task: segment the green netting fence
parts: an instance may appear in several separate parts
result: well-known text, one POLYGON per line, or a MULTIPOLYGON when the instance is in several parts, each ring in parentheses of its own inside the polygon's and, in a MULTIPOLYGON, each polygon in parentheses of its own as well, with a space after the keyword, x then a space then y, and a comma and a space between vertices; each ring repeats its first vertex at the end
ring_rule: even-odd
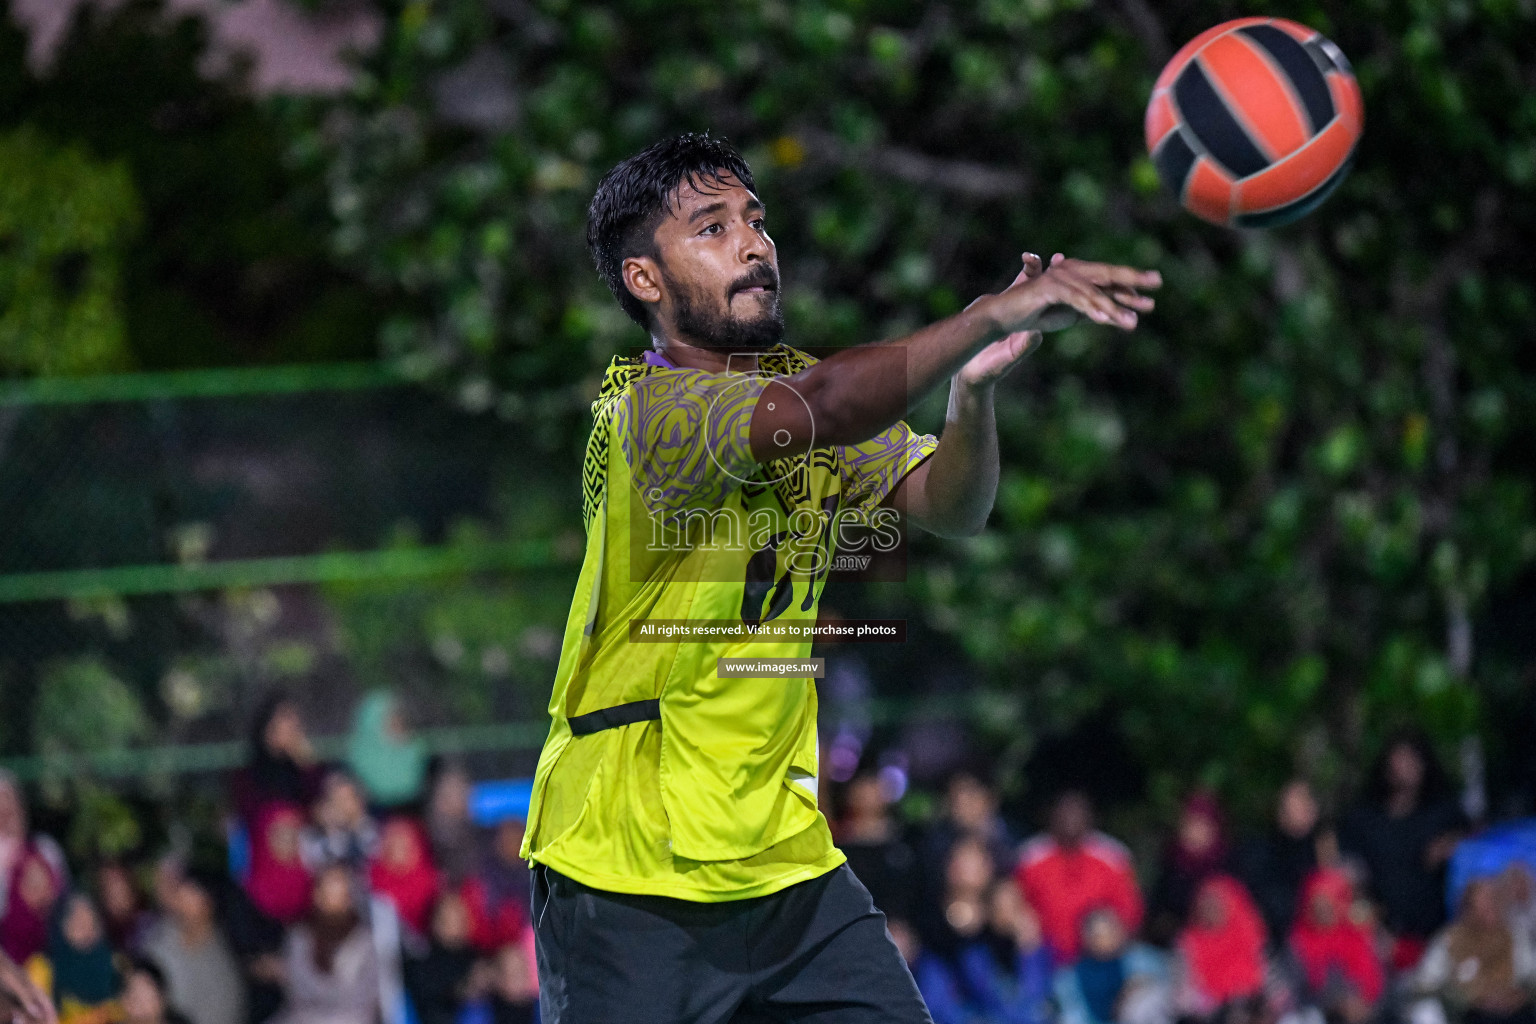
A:
MULTIPOLYGON (((559 481, 536 487, 515 425, 462 411, 372 362, 0 381, 0 764, 27 779, 79 771, 105 777, 214 772, 242 758, 242 722, 260 693, 278 684, 294 691, 321 731, 340 731, 352 696, 369 686, 401 684, 374 671, 391 656, 373 632, 422 633, 420 648, 456 644, 454 614, 495 618, 498 608, 487 592, 559 592, 579 550, 559 533, 560 511, 545 508, 559 481), (115 726, 103 708, 50 701, 74 666, 90 662, 129 696, 115 726), (279 621, 265 638, 248 635, 264 599, 279 621), (348 664, 359 642, 366 649, 362 670, 348 664), (329 644, 327 629, 352 638, 329 644)), ((534 681, 548 660, 549 610, 510 605, 504 625, 543 637, 527 658, 510 642, 501 655, 480 642, 486 690, 508 689, 521 700, 433 701, 449 675, 464 689, 474 684, 454 657, 426 658, 408 672, 428 745, 441 752, 536 749, 545 729, 534 681)), ((395 653, 409 663, 410 636, 401 635, 395 653)), ((497 629, 493 621, 476 623, 480 641, 497 629)))

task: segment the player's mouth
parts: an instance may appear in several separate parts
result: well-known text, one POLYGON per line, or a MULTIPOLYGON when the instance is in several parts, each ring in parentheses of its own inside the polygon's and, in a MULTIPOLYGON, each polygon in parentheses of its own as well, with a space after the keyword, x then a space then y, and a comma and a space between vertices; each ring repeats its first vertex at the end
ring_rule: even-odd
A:
POLYGON ((776 292, 778 287, 777 275, 769 268, 764 267, 762 271, 751 274, 732 285, 729 294, 729 298, 734 299, 738 294, 761 295, 776 292))

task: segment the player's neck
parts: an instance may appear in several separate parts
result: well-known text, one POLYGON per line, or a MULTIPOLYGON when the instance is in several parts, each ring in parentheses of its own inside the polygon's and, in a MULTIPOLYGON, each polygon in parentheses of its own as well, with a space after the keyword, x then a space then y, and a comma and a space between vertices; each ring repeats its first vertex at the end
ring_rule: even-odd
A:
POLYGON ((704 370, 708 372, 727 372, 749 373, 756 370, 758 353, 754 351, 735 352, 695 345, 673 337, 652 335, 653 348, 664 358, 676 367, 704 370))

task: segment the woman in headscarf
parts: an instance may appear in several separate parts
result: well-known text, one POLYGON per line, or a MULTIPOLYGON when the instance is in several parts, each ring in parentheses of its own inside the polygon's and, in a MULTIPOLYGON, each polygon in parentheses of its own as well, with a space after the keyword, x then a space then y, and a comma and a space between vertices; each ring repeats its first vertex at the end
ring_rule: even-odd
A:
POLYGON ((466 881, 460 890, 471 912, 475 945, 488 955, 506 943, 519 941, 527 927, 530 902, 530 874, 528 864, 519 855, 526 825, 519 819, 506 819, 497 825, 479 872, 466 881))
POLYGON ((319 792, 324 770, 317 763, 296 704, 285 694, 278 692, 268 697, 259 708, 250 733, 250 761, 231 779, 231 794, 236 813, 252 830, 263 809, 274 803, 308 808, 319 792))
POLYGON ((63 854, 51 837, 30 834, 25 802, 14 776, 0 769, 0 950, 19 965, 46 948, 49 935, 49 922, 57 901, 67 882, 63 854))
POLYGON ((373 938, 358 912, 349 868, 336 863, 320 871, 314 881, 311 906, 304 922, 290 930, 284 950, 283 967, 285 986, 285 1007, 272 1024, 377 1024, 380 1007, 379 964, 373 938))
POLYGON ((145 936, 149 919, 132 872, 126 865, 115 861, 106 861, 97 866, 95 873, 95 892, 98 898, 110 944, 115 951, 125 953, 135 950, 140 946, 145 936))
POLYGON ((116 1004, 121 982, 113 963, 113 954, 101 914, 89 896, 80 891, 63 898, 50 933, 45 968, 62 1024, 106 1024, 117 1019, 119 1010, 116 1004))
POLYGON ((1232 876, 1214 875, 1202 883, 1195 896, 1189 923, 1179 935, 1177 945, 1183 971, 1179 999, 1182 1017, 1206 1021, 1224 1019, 1235 1009, 1241 1017, 1261 1004, 1266 970, 1265 955, 1266 933, 1262 918, 1246 889, 1232 876))
POLYGON ((387 809, 398 808, 416 801, 423 791, 429 757, 423 740, 409 733, 394 696, 386 691, 375 691, 367 695, 357 710, 347 744, 348 765, 374 806, 387 809))
POLYGON ((534 1024, 538 1019, 538 992, 535 961, 529 951, 521 945, 509 944, 499 949, 491 962, 489 1003, 492 1024, 534 1024))
POLYGON ((1081 954, 1075 962, 1058 970, 1054 985, 1061 1024, 1140 1024, 1171 1019, 1171 997, 1165 956, 1148 945, 1133 943, 1117 911, 1105 905, 1087 913, 1081 927, 1081 954))
POLYGON ((402 922, 417 936, 424 936, 428 929, 431 910, 439 888, 439 875, 431 861, 421 826, 410 818, 396 817, 386 822, 382 828, 378 854, 369 866, 369 884, 372 892, 391 901, 402 922))
POLYGON ((434 863, 443 874, 447 885, 458 886, 477 869, 480 852, 480 833, 472 819, 469 803, 473 783, 463 765, 451 760, 439 760, 434 767, 426 811, 426 821, 434 863))
POLYGON ((1514 929, 1536 948, 1536 878, 1527 864, 1519 860, 1510 862, 1497 880, 1499 902, 1504 908, 1504 915, 1514 929))
POLYGON ((1371 932, 1353 919, 1354 891, 1348 877, 1337 869, 1323 869, 1313 874, 1304 885, 1296 921, 1290 937, 1291 950, 1298 964, 1301 1002, 1318 1008, 1331 1018, 1357 1024, 1372 1017, 1385 989, 1385 971, 1378 957, 1371 932))
POLYGON ((121 1024, 191 1024, 188 1020, 171 1006, 168 999, 169 991, 164 973, 155 961, 141 957, 131 957, 125 965, 123 991, 119 1001, 121 1008, 121 1024))
POLYGON ((1434 938, 1416 972, 1414 987, 1421 993, 1438 996, 1458 1012, 1463 1024, 1533 1024, 1536 1020, 1532 1007, 1531 985, 1536 979, 1536 962, 1528 936, 1512 926, 1502 912, 1493 879, 1476 879, 1469 883, 1462 894, 1458 918, 1434 938))
POLYGON ((950 847, 945 872, 943 907, 944 931, 934 937, 940 946, 913 959, 914 975, 936 1021, 947 1015, 949 1019, 983 1019, 1001 1024, 1043 1024, 1048 1020, 1054 960, 1042 937, 1038 918, 1027 904, 1012 876, 998 876, 989 843, 981 835, 965 834, 950 847))
POLYGON ((471 980, 478 956, 470 941, 471 921, 462 897, 457 892, 445 892, 435 903, 431 911, 430 931, 426 948, 406 958, 403 969, 405 987, 422 1024, 455 1024, 472 994, 471 980))
POLYGON ((1055 958, 1045 944, 1039 922, 1010 874, 994 880, 988 898, 989 919, 981 937, 961 948, 958 954, 960 974, 973 1002, 985 1019, 1003 1024, 1047 1024, 1053 1017, 1051 1002, 1055 958))
POLYGON ((170 1005, 186 1018, 186 1024, 244 1024, 250 1004, 244 976, 220 917, 220 896, 225 893, 226 879, 217 873, 194 870, 184 873, 169 900, 168 915, 149 937, 138 952, 153 959, 163 973, 161 986, 170 1005))
POLYGON ((1426 736, 1416 729, 1399 733, 1385 745, 1372 771, 1365 799, 1346 816, 1339 834, 1343 851, 1361 860, 1368 870, 1369 893, 1380 909, 1383 924, 1392 937, 1391 967, 1402 972, 1414 967, 1430 936, 1443 925, 1446 914, 1444 895, 1446 867, 1458 841, 1470 826, 1456 799, 1454 789, 1426 736))
POLYGON ((326 774, 319 797, 311 809, 311 824, 304 829, 302 844, 304 860, 313 872, 333 863, 346 864, 361 875, 377 852, 379 837, 377 822, 370 813, 359 783, 346 770, 334 769, 326 774))
POLYGON ((1303 883, 1317 868, 1336 860, 1336 835, 1323 823, 1322 810, 1312 786, 1306 779, 1296 778, 1286 783, 1277 796, 1273 824, 1268 833, 1247 843, 1237 857, 1241 866, 1239 874, 1264 916, 1271 938, 1281 943, 1291 931, 1303 883))
POLYGON ((248 893, 256 909, 269 918, 285 924, 300 920, 308 910, 311 896, 311 877, 302 860, 300 846, 303 817, 298 808, 275 803, 262 812, 256 822, 250 875, 247 884, 248 893))
POLYGON ((1176 833, 1163 856, 1155 885, 1149 897, 1145 934, 1148 940, 1160 946, 1170 946, 1189 917, 1197 888, 1209 877, 1229 870, 1230 848, 1222 812, 1216 798, 1208 792, 1196 792, 1187 798, 1181 810, 1176 833))

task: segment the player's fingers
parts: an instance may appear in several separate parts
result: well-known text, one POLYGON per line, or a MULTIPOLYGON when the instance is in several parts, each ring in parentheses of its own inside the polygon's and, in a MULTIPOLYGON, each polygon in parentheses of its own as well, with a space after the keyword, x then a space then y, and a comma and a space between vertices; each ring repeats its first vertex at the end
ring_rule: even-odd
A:
POLYGON ((1039 256, 1033 253, 1024 253, 1022 256, 1023 268, 1024 272, 1027 277, 1032 278, 1044 272, 1045 268, 1043 262, 1039 256))
POLYGON ((1112 287, 1105 290, 1120 305, 1142 312, 1149 312, 1155 308, 1155 300, 1148 296, 1144 296, 1132 289, 1117 287, 1112 287))
POLYGON ((1096 322, 1124 327, 1134 325, 1134 312, 1120 306, 1104 291, 1077 274, 1066 271, 1056 278, 1057 285, 1061 290, 1061 300, 1096 322))
POLYGON ((1060 269, 1069 269, 1099 286, 1115 286, 1133 288, 1155 288, 1161 285, 1161 275, 1156 271, 1146 271, 1135 268, 1098 262, 1072 259, 1065 261, 1065 265, 1060 269))
POLYGON ((1135 310, 1119 303, 1108 290, 1094 285, 1088 285, 1087 289, 1093 297, 1096 308, 1105 314, 1099 321, 1126 329, 1133 328, 1138 320, 1135 310))
POLYGON ((1137 289, 1155 289, 1161 286, 1162 280, 1160 273, 1154 270, 1143 270, 1126 266, 1080 261, 1073 261, 1072 268, 1099 286, 1113 286, 1137 289))
POLYGON ((1007 338, 1006 361, 1000 369, 998 374, 999 378, 1011 372, 1040 339, 1041 335, 1039 331, 1026 331, 1017 333, 1007 338))

